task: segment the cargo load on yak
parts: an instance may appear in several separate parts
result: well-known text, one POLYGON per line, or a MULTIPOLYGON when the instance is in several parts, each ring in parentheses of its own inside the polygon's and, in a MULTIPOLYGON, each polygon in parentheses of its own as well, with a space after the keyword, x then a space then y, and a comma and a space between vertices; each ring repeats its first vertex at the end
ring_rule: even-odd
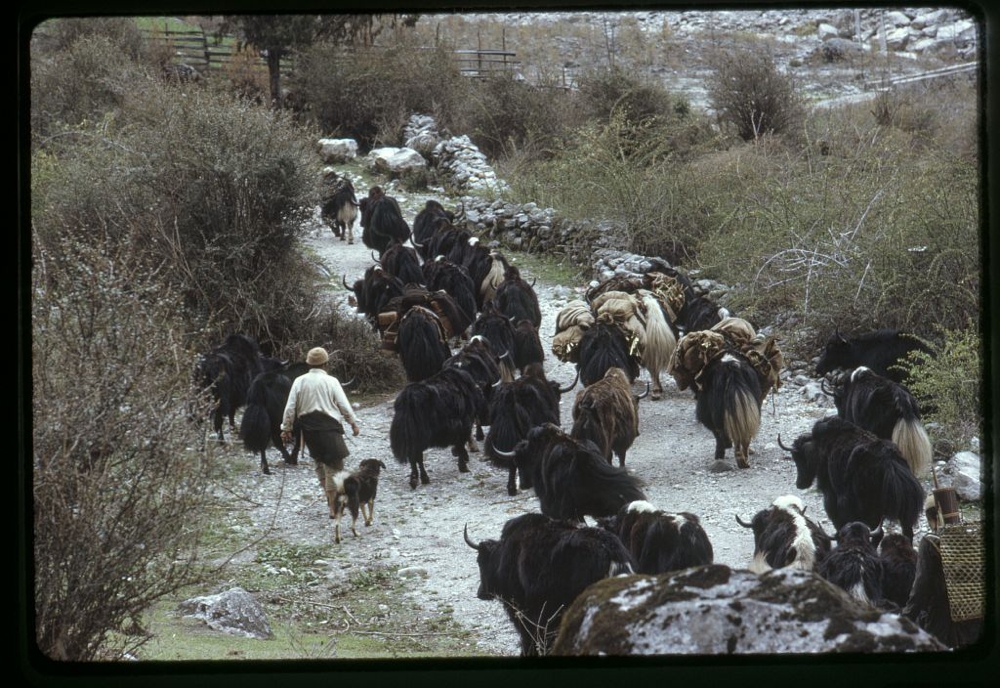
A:
POLYGON ((442 290, 431 292, 423 288, 409 287, 401 296, 391 299, 384 310, 377 317, 377 325, 382 338, 382 349, 396 351, 396 341, 398 334, 399 321, 412 308, 424 308, 437 320, 443 342, 465 333, 470 324, 468 317, 449 294, 442 290))
POLYGON ((671 358, 668 371, 674 378, 680 390, 691 388, 697 391, 701 389, 700 376, 708 364, 726 353, 740 354, 747 359, 757 372, 764 396, 772 389, 781 388, 780 372, 783 366, 783 357, 775 337, 758 335, 750 323, 740 318, 731 317, 725 319, 708 330, 691 332, 680 339, 671 358))
POLYGON ((578 346, 586 329, 592 326, 595 322, 595 318, 589 304, 581 300, 574 300, 569 302, 561 309, 556 318, 556 329, 552 342, 551 349, 556 358, 563 362, 578 363, 578 346))

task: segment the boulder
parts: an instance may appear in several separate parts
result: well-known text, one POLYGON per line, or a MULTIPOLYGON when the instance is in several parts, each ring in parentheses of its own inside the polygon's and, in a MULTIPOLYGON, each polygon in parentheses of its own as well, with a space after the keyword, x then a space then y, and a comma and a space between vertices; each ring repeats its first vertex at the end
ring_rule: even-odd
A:
POLYGON ((427 161, 417 151, 410 148, 398 148, 386 147, 371 150, 369 156, 372 166, 376 172, 393 176, 398 176, 415 169, 426 169, 427 161))
POLYGON ((839 30, 834 26, 827 23, 821 23, 817 28, 817 35, 819 39, 825 41, 834 38, 839 37, 839 30))
POLYGON ((332 139, 326 138, 318 141, 320 155, 324 163, 332 164, 344 163, 356 158, 358 153, 358 143, 353 139, 332 139))
POLYGON ((191 598, 180 603, 178 609, 186 616, 204 620, 209 627, 215 630, 230 634, 262 639, 272 638, 272 632, 263 609, 253 596, 243 589, 237 587, 215 595, 191 598))
POLYGON ((939 476, 939 485, 953 487, 960 500, 967 501, 979 501, 983 498, 982 477, 982 461, 979 453, 968 451, 963 451, 954 455, 945 465, 943 470, 939 476))
POLYGON ((922 651, 946 651, 946 647, 910 620, 857 602, 841 589, 811 572, 779 569, 760 575, 715 564, 656 576, 636 575, 603 579, 582 592, 564 614, 552 655, 648 655, 729 654, 898 653, 922 651))

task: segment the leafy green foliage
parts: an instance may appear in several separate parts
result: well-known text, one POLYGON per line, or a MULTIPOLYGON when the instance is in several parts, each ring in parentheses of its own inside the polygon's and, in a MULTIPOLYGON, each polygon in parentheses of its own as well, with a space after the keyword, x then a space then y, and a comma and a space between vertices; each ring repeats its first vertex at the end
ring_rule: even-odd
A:
POLYGON ((914 351, 903 366, 908 372, 908 387, 925 410, 922 420, 930 426, 929 433, 936 439, 942 436, 962 447, 973 437, 981 437, 982 428, 982 344, 979 332, 974 322, 969 321, 964 329, 937 329, 942 342, 938 345, 930 344, 935 355, 928 356, 914 351))

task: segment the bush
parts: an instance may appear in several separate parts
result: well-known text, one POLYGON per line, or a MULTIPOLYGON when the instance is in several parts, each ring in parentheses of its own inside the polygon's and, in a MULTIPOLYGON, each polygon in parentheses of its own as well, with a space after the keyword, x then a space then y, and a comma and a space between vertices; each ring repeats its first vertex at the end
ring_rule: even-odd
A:
POLYGON ((964 329, 954 330, 938 329, 943 343, 938 345, 928 342, 934 352, 932 357, 913 352, 905 366, 908 373, 908 388, 917 398, 924 412, 922 420, 929 426, 928 431, 935 440, 946 439, 958 447, 968 446, 972 437, 981 437, 983 417, 982 396, 982 348, 980 336, 975 323, 970 321, 964 329))
POLYGON ((568 94, 561 88, 532 85, 519 80, 511 73, 499 73, 487 78, 476 80, 459 115, 458 130, 465 132, 484 154, 495 159, 505 156, 521 153, 535 159, 550 157, 553 150, 560 146, 567 128, 566 121, 572 116, 568 94))
POLYGON ((710 59, 712 73, 708 81, 709 100, 720 121, 732 125, 741 139, 752 142, 764 135, 795 132, 800 128, 804 113, 802 104, 790 77, 779 71, 771 55, 762 47, 756 44, 740 44, 728 49, 720 48, 710 59))
POLYGON ((31 116, 32 140, 36 143, 61 134, 67 129, 87 121, 96 122, 120 108, 130 90, 138 83, 148 77, 148 73, 140 63, 122 58, 122 46, 106 36, 98 34, 80 35, 62 50, 51 54, 43 54, 37 49, 33 55, 31 77, 31 116))
POLYGON ((316 44, 298 56, 296 73, 291 77, 291 86, 299 95, 315 124, 325 135, 354 138, 363 151, 379 145, 400 145, 404 127, 413 113, 428 113, 436 116, 439 126, 447 127, 467 85, 445 49, 421 50, 403 43, 387 48, 353 48, 350 53, 335 44, 316 44))
POLYGON ((665 118, 673 112, 675 104, 669 92, 660 84, 619 67, 612 67, 592 70, 578 77, 579 90, 576 95, 585 118, 607 123, 614 112, 623 112, 630 122, 641 123, 656 117, 665 118))
POLYGON ((189 320, 215 329, 218 341, 233 330, 260 336, 295 312, 278 295, 298 296, 312 286, 312 273, 295 269, 294 241, 317 203, 318 168, 309 135, 295 127, 285 114, 253 106, 223 94, 149 81, 129 93, 116 117, 103 127, 80 127, 75 137, 62 139, 66 147, 57 151, 60 162, 34 181, 35 231, 45 239, 68 234, 93 246, 132 246, 132 263, 155 272, 182 295, 189 320))
POLYGON ((130 245, 110 254, 67 237, 46 236, 33 243, 32 298, 32 459, 35 632, 38 649, 54 661, 123 659, 149 639, 142 627, 142 615, 153 603, 200 579, 202 568, 195 556, 200 535, 196 525, 208 516, 214 480, 211 452, 197 451, 200 434, 183 412, 191 405, 189 356, 182 354, 185 331, 177 296, 131 264, 130 245))

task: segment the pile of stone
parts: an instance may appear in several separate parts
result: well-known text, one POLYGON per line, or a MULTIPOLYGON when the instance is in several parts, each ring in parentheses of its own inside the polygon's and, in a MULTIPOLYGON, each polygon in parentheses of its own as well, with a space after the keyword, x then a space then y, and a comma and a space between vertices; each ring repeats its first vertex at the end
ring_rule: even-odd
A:
POLYGON ((431 161, 437 169, 440 179, 458 191, 491 191, 498 192, 507 189, 507 183, 499 179, 486 157, 467 136, 463 135, 443 140, 437 143, 431 154, 431 161))
POLYGON ((462 200, 470 229, 480 236, 490 240, 495 246, 533 253, 543 252, 564 257, 577 266, 589 266, 593 260, 593 250, 606 248, 621 243, 620 236, 611 222, 574 221, 558 216, 553 208, 541 208, 534 203, 517 204, 502 200, 492 200, 467 195, 462 200))
POLYGON ((415 150, 425 158, 430 159, 437 144, 441 141, 442 137, 438 130, 437 123, 431 115, 413 114, 404 128, 403 137, 405 147, 415 150))
POLYGON ((348 162, 355 159, 358 154, 358 144, 354 139, 346 138, 323 138, 318 140, 318 153, 325 164, 340 164, 348 162))

